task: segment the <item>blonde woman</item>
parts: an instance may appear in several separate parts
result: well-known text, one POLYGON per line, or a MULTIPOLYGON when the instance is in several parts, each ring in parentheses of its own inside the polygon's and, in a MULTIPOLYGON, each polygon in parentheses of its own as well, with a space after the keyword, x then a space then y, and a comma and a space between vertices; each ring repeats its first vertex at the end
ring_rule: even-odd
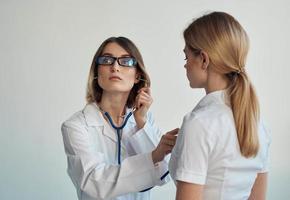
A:
POLYGON ((148 110, 153 101, 150 92, 150 80, 145 68, 141 54, 133 42, 124 37, 112 37, 103 42, 94 56, 89 75, 87 90, 87 104, 84 109, 76 113, 62 124, 62 130, 63 138, 68 164, 67 172, 76 188, 79 200, 113 199, 124 200, 150 200, 150 188, 156 185, 164 185, 168 180, 167 163, 163 159, 172 149, 175 143, 177 130, 171 131, 161 137, 160 130, 156 127, 152 115, 148 110))
POLYGON ((185 65, 186 73, 191 88, 204 88, 206 95, 191 112, 185 116, 174 149, 173 149, 169 166, 171 176, 176 180, 177 189, 176 200, 196 200, 200 199, 213 200, 234 200, 251 199, 260 200, 265 199, 267 182, 269 137, 259 119, 259 103, 255 92, 247 74, 246 65, 246 59, 249 47, 249 40, 245 31, 238 21, 228 14, 223 12, 213 12, 194 20, 184 31, 185 46, 184 50, 186 63, 185 65))

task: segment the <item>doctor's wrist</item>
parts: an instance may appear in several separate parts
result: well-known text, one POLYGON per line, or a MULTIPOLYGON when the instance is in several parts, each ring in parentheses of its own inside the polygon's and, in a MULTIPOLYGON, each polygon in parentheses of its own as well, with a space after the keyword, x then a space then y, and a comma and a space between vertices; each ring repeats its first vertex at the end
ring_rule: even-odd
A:
POLYGON ((146 118, 139 118, 135 117, 136 124, 138 129, 142 129, 145 125, 146 122, 146 118))
POLYGON ((157 149, 156 149, 152 151, 152 159, 154 164, 155 164, 163 160, 164 158, 164 156, 159 153, 157 149))

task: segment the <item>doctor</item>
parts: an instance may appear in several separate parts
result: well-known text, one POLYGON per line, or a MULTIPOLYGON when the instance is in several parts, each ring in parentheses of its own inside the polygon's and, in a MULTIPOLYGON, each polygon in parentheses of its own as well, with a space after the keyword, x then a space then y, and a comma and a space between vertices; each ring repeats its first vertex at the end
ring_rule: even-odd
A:
POLYGON ((162 136, 160 131, 156 126, 150 112, 148 112, 149 108, 152 103, 152 99, 149 88, 150 84, 150 80, 145 68, 142 57, 137 48, 130 40, 124 37, 112 37, 104 41, 97 51, 94 57, 89 74, 86 97, 87 99, 87 104, 84 109, 76 113, 62 124, 62 130, 63 138, 68 165, 67 171, 72 181, 76 188, 79 200, 113 199, 124 200, 150 200, 150 190, 146 190, 156 185, 162 185, 169 181, 166 176, 167 168, 167 163, 163 158, 170 153, 175 143, 177 133, 178 129, 173 130, 162 136), (112 127, 119 127, 125 125, 122 129, 117 130, 112 127))

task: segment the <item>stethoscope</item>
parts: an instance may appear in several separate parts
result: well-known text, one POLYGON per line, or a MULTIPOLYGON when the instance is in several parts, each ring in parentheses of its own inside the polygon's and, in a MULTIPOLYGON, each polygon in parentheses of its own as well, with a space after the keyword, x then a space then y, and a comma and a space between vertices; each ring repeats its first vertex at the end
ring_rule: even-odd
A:
MULTIPOLYGON (((129 119, 133 114, 133 113, 136 109, 137 108, 133 108, 132 111, 131 111, 125 116, 124 121, 121 126, 116 126, 113 121, 111 117, 108 112, 102 111, 108 120, 112 127, 116 130, 118 141, 118 164, 121 165, 121 134, 123 129, 126 125, 129 119)), ((161 176, 160 180, 163 180, 169 173, 169 171, 168 171, 163 175, 161 176)), ((141 191, 139 192, 144 192, 148 191, 154 187, 151 187, 141 191)))

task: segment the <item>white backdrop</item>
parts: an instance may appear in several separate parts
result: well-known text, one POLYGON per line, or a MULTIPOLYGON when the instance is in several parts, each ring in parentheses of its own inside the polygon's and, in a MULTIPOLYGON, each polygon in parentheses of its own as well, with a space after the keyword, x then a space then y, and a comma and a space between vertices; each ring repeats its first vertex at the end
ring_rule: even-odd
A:
MULTIPOLYGON (((151 109, 155 116, 156 120, 164 131, 180 126, 184 114, 192 109, 204 94, 202 90, 190 90, 185 74, 184 65, 182 30, 190 23, 192 18, 199 16, 206 11, 216 10, 229 12, 237 18, 247 31, 251 40, 251 48, 247 65, 252 80, 257 90, 261 105, 262 115, 272 132, 271 159, 271 168, 268 199, 290 199, 290 165, 289 146, 290 136, 289 132, 290 126, 289 106, 290 98, 288 88, 290 71, 287 58, 289 51, 290 20, 287 13, 290 9, 290 4, 286 1, 276 0, 272 2, 262 1, 214 1, 190 0, 170 1, 166 0, 156 1, 131 1, 127 0, 117 1, 108 0, 104 1, 40 0, 0 0, 0 134, 0 199, 7 200, 21 199, 28 200, 34 199, 49 200, 77 199, 74 187, 66 173, 66 158, 64 152, 60 128, 62 122, 85 105, 85 95, 86 83, 92 58, 97 48, 103 40, 111 36, 126 36, 133 40, 140 49, 152 80, 152 90, 154 101, 151 109)), ((163 187, 156 187, 152 193, 152 199, 174 199, 175 187, 172 182, 163 187)))

